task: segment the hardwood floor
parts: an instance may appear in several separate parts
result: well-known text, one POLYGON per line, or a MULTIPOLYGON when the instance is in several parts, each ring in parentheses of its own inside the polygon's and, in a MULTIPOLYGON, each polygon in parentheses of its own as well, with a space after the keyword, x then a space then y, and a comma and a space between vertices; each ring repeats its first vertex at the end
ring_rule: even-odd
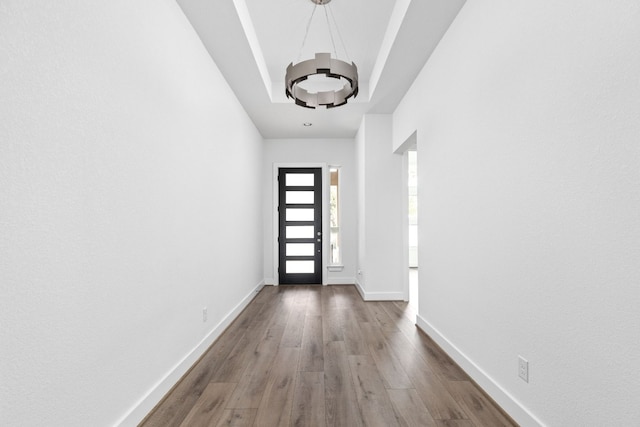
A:
POLYGON ((266 286, 191 370, 141 423, 142 427, 167 426, 292 426, 389 427, 393 426, 460 427, 483 427, 516 426, 431 339, 414 326, 415 315, 408 304, 400 302, 363 302, 354 286, 266 286))

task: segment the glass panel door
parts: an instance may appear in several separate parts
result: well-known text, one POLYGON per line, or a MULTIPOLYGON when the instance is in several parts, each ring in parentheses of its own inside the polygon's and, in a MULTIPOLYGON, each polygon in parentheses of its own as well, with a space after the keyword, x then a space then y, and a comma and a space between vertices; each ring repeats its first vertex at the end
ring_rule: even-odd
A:
POLYGON ((278 175, 279 189, 279 269, 279 284, 322 284, 322 278, 322 172, 322 168, 281 168, 278 175))

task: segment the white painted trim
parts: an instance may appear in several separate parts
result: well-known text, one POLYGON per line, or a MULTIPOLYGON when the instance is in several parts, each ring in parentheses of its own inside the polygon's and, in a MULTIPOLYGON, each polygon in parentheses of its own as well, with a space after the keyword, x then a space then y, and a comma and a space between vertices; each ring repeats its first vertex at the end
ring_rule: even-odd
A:
POLYGON ((364 299, 366 301, 404 301, 404 292, 366 292, 364 299))
POLYGON ((322 216, 323 214, 322 223, 322 261, 323 283, 326 286, 328 282, 329 273, 327 267, 329 263, 330 235, 330 190, 329 192, 330 180, 329 167, 327 163, 322 163, 322 216))
POLYGON ((437 329, 421 316, 417 314, 416 319, 416 325, 439 345, 468 375, 505 411, 518 423, 524 427, 544 427, 543 423, 491 377, 479 366, 459 349, 437 329))
POLYGON ((329 277, 327 280, 327 285, 351 285, 355 284, 355 278, 353 277, 329 277))
POLYGON ((233 308, 206 336, 154 385, 115 425, 120 427, 137 426, 156 405, 197 361, 213 343, 239 315, 260 291, 265 286, 262 280, 258 285, 233 308))
POLYGON ((355 283, 356 288, 364 301, 403 301, 403 292, 366 292, 363 288, 360 282, 356 278, 355 283))
MULTIPOLYGON (((409 191, 408 184, 409 166, 408 153, 413 150, 417 150, 417 131, 416 129, 393 153, 402 155, 402 186, 401 190, 402 194, 402 245, 403 268, 402 277, 403 283, 404 301, 409 301, 410 294, 409 257, 409 214, 408 210, 409 206, 409 191)), ((418 309, 418 301, 413 301, 412 305, 418 309)))
POLYGON ((279 260, 279 250, 278 239, 279 235, 278 200, 279 194, 278 173, 280 168, 321 168, 322 190, 323 199, 322 206, 322 216, 323 214, 322 227, 323 246, 322 269, 323 273, 322 284, 327 286, 328 274, 327 270, 329 247, 329 239, 325 239, 324 237, 329 229, 329 199, 328 176, 328 165, 325 163, 274 163, 273 164, 272 189, 273 241, 273 270, 275 278, 274 286, 279 284, 279 276, 278 272, 279 260))
POLYGON ((279 196, 278 177, 279 167, 285 167, 278 163, 273 163, 272 178, 272 224, 273 228, 272 239, 273 239, 272 244, 273 249, 272 252, 272 269, 274 277, 274 284, 279 285, 279 273, 278 269, 279 265, 279 246, 278 242, 279 230, 279 219, 278 210, 279 196))
MULTIPOLYGON (((402 276, 404 296, 404 301, 409 302, 410 296, 410 281, 409 270, 410 266, 409 243, 409 188, 408 184, 409 170, 409 150, 402 152, 402 182, 403 184, 401 189, 402 195, 402 249, 403 267, 402 276)), ((412 304, 417 308, 418 306, 417 301, 413 301, 412 304)))
POLYGON ((356 278, 354 283, 356 288, 360 295, 363 300, 367 300, 365 298, 365 293, 359 280, 356 278))

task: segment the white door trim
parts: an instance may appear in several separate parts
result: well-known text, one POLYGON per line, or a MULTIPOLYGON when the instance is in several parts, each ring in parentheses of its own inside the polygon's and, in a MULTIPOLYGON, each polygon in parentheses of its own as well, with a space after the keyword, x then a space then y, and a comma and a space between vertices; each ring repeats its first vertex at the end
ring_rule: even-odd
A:
MULTIPOLYGON (((402 156, 402 206, 402 237, 403 271, 402 270, 404 300, 409 301, 410 288, 409 267, 409 228, 408 205, 409 198, 408 185, 408 151, 417 150, 417 129, 393 152, 402 156)), ((414 307, 418 307, 418 301, 413 301, 414 307)))

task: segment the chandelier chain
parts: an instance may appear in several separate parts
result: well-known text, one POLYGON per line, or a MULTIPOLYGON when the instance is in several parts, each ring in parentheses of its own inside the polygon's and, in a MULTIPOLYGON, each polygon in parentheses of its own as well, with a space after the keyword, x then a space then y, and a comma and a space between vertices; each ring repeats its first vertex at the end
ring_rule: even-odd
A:
MULTIPOLYGON (((338 25, 337 24, 336 20, 331 7, 329 3, 325 6, 329 8, 329 12, 333 21, 340 41, 346 57, 348 61, 352 61, 351 60, 347 51, 346 46, 343 39, 338 25)), ((334 48, 335 50, 335 46, 334 44, 334 48)), ((336 55, 337 57, 337 52, 336 55)))
POLYGON ((357 96, 359 91, 357 66, 354 62, 349 63, 339 59, 335 39, 331 25, 332 20, 345 53, 349 57, 332 9, 324 12, 335 59, 329 52, 315 52, 315 58, 300 62, 316 10, 317 5, 326 6, 332 0, 310 0, 315 4, 308 21, 296 65, 292 62, 287 66, 285 76, 285 93, 287 97, 293 99, 296 105, 312 109, 322 106, 332 108, 347 104, 348 100, 357 96), (327 79, 336 79, 343 86, 338 90, 321 90, 313 91, 318 87, 299 85, 310 77, 323 75, 327 79))
POLYGON ((315 13, 318 4, 314 4, 314 7, 306 27, 305 34, 299 51, 298 58, 296 62, 300 62, 301 56, 302 56, 302 52, 306 42, 309 32, 313 17, 315 13))
POLYGON ((327 24, 327 26, 330 38, 332 44, 335 57, 338 58, 337 50, 336 47, 333 35, 331 28, 331 24, 330 23, 326 5, 325 4, 324 11, 325 15, 327 24))

